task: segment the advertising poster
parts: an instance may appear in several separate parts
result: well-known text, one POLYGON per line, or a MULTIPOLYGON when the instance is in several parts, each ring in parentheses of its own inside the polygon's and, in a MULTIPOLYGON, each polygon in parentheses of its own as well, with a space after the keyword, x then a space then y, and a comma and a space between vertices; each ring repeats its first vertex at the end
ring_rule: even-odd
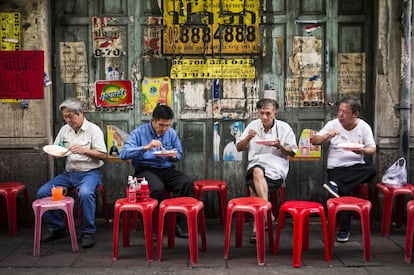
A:
POLYGON ((119 80, 113 81, 99 80, 95 82, 96 95, 95 100, 96 106, 101 107, 118 107, 129 106, 133 105, 133 98, 132 81, 128 80, 119 80))
POLYGON ((303 161, 320 160, 321 158, 321 146, 317 145, 312 145, 312 140, 313 136, 317 131, 309 129, 304 129, 301 134, 299 140, 299 149, 296 154, 295 157, 288 159, 295 161, 303 161))
POLYGON ((151 115, 153 110, 157 105, 158 103, 167 105, 172 108, 171 83, 170 77, 160 77, 156 78, 144 78, 142 85, 142 115, 151 115))
POLYGON ((124 142, 123 141, 120 134, 116 131, 116 127, 112 125, 107 125, 107 138, 108 158, 111 159, 119 159, 119 153, 121 150, 124 142))

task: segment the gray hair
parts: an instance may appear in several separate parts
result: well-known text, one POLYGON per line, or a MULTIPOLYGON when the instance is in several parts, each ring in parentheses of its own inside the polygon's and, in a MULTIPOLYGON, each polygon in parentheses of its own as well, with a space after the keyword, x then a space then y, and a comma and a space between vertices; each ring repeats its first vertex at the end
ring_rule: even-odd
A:
POLYGON ((79 114, 83 112, 83 108, 82 103, 79 99, 75 98, 68 98, 62 102, 59 107, 59 110, 62 111, 66 108, 66 109, 70 110, 76 114, 79 114))

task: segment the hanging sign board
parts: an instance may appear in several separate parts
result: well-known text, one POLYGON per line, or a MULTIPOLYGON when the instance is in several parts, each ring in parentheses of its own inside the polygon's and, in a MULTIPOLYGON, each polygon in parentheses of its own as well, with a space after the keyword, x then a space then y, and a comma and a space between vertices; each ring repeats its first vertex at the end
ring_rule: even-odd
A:
POLYGON ((198 78, 213 79, 223 78, 230 79, 254 79, 256 76, 256 72, 253 59, 216 59, 176 59, 172 61, 172 66, 170 74, 172 79, 194 79, 198 78))
POLYGON ((133 98, 132 81, 128 80, 119 80, 113 81, 99 80, 95 82, 96 95, 95 100, 96 106, 101 107, 115 107, 128 106, 133 105, 133 98))
POLYGON ((260 39, 259 26, 260 20, 259 11, 260 1, 254 0, 223 0, 219 1, 203 0, 182 0, 178 1, 172 0, 163 0, 163 19, 164 23, 163 38, 163 52, 165 55, 172 54, 183 54, 187 55, 196 54, 208 55, 217 54, 255 54, 259 53, 260 47, 260 39))
POLYGON ((0 93, 0 99, 44 99, 44 51, 0 51, 0 86, 1 84, 0 93))

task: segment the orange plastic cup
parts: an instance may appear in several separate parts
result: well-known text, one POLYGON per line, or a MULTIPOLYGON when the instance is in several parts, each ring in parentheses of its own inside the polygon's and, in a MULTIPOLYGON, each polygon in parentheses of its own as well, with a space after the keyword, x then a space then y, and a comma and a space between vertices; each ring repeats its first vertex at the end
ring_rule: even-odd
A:
POLYGON ((57 200, 62 200, 65 195, 66 195, 67 191, 67 189, 63 187, 53 187, 52 190, 52 200, 59 201, 57 200))

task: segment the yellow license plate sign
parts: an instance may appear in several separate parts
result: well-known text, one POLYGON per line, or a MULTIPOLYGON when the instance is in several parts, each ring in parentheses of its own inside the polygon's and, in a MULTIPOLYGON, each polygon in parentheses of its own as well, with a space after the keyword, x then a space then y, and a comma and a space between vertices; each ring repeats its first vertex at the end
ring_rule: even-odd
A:
POLYGON ((182 0, 178 1, 174 0, 164 0, 163 5, 163 18, 164 22, 163 39, 163 52, 165 55, 178 54, 184 54, 188 55, 195 54, 209 55, 216 54, 258 54, 260 49, 259 16, 259 1, 255 0, 223 0, 219 1, 203 0, 182 0))

